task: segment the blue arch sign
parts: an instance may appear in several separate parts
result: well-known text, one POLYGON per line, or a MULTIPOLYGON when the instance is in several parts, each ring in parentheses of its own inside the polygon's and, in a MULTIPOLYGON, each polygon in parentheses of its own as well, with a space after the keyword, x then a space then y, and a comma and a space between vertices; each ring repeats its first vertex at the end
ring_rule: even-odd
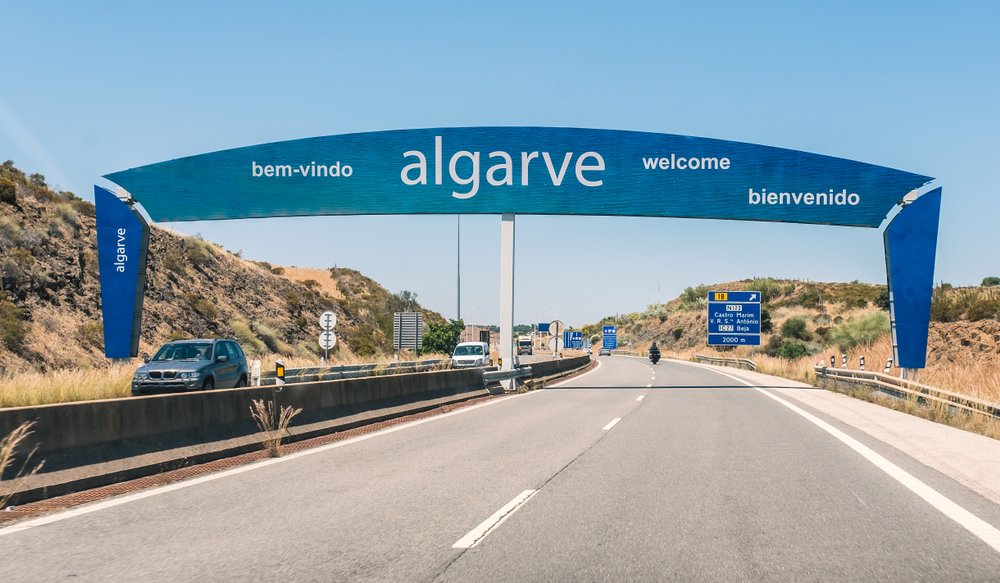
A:
MULTIPOLYGON (((934 179, 928 176, 830 156, 740 142, 668 134, 595 129, 534 127, 472 127, 398 130, 317 137, 238 148, 176 159, 109 174, 104 177, 126 189, 155 221, 183 221, 319 215, 402 214, 513 214, 679 217, 805 223, 877 228, 896 206, 934 179)), ((936 213, 931 241, 926 219, 917 220, 922 234, 886 237, 886 248, 936 245, 936 213)), ((901 366, 922 367, 925 348, 896 356, 901 366)), ((892 290, 900 289, 900 280, 891 276, 907 269, 905 261, 888 261, 892 290)), ((924 269, 919 283, 902 287, 931 289, 924 269)))

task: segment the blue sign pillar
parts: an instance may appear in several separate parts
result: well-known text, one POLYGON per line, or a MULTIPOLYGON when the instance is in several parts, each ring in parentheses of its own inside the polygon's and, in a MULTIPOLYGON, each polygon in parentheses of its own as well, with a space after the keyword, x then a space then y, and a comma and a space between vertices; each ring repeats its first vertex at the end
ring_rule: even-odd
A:
POLYGON ((97 221, 97 242, 104 330, 105 357, 116 359, 125 359, 137 356, 146 269, 146 259, 149 235, 148 225, 135 209, 104 188, 95 186, 95 201, 97 221))
POLYGON ((907 205, 895 216, 884 232, 885 250, 888 278, 894 358, 900 368, 924 368, 926 364, 926 352, 932 293, 941 197, 941 188, 936 188, 907 205))

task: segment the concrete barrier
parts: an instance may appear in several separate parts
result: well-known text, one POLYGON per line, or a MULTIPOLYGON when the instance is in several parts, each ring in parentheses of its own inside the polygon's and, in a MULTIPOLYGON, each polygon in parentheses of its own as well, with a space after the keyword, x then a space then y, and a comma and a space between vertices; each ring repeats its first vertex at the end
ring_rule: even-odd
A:
POLYGON ((0 435, 6 435, 21 423, 33 420, 36 424, 24 451, 37 447, 34 459, 45 459, 45 472, 176 447, 258 433, 250 412, 251 400, 276 396, 278 404, 302 408, 304 412, 293 420, 292 426, 437 398, 483 390, 482 370, 439 371, 286 385, 278 392, 275 387, 259 387, 69 403, 17 408, 0 409, 0 435))
POLYGON ((532 378, 541 378, 560 374, 586 366, 590 361, 590 356, 585 355, 577 357, 534 362, 530 363, 532 370, 532 378))

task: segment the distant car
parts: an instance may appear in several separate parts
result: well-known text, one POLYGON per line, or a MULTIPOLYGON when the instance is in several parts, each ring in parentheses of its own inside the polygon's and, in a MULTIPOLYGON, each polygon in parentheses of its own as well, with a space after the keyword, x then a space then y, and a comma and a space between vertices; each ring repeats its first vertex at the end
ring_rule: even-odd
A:
POLYGON ((247 386, 248 372, 246 355, 235 341, 226 339, 196 339, 167 342, 151 359, 146 358, 146 363, 138 368, 132 380, 132 395, 153 393, 240 387, 247 386))
POLYGON ((452 356, 452 368, 463 368, 485 366, 489 364, 490 357, 489 346, 486 342, 464 342, 458 344, 454 350, 452 356))
POLYGON ((609 356, 613 353, 612 352, 610 348, 602 348, 604 347, 600 348, 598 354, 599 356, 603 356, 605 355, 609 356))

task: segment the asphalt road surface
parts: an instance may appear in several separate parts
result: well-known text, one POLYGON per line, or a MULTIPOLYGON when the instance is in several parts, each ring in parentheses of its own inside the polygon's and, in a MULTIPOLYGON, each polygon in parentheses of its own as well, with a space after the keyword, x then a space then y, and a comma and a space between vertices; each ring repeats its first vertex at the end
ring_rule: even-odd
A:
POLYGON ((826 419, 839 438, 765 389, 757 390, 717 371, 665 360, 655 366, 636 358, 601 357, 602 367, 556 388, 510 397, 288 457, 51 516, 48 523, 30 522, 0 530, 0 582, 56 581, 628 581, 1000 581, 1000 546, 989 544, 989 524, 1000 525, 1000 509, 941 474, 854 429, 826 419), (879 465, 874 458, 888 462, 934 494, 930 494, 879 465), (972 520, 933 495, 987 524, 977 532, 972 520))

